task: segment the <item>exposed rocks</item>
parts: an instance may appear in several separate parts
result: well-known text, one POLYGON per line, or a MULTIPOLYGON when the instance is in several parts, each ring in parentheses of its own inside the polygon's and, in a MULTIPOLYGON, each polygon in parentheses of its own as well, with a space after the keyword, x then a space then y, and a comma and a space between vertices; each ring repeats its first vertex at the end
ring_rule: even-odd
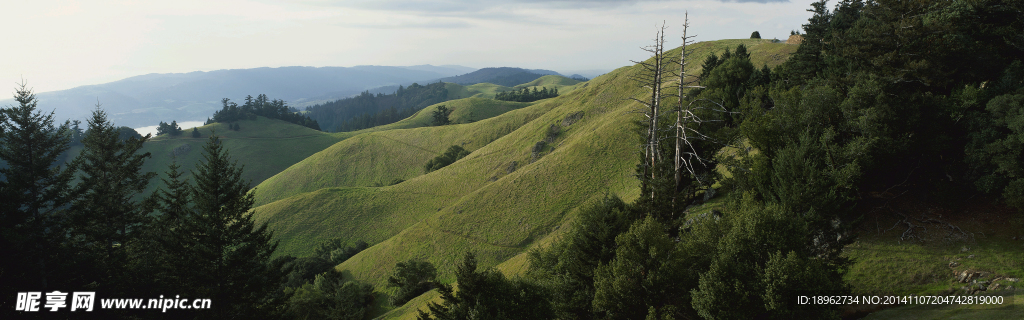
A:
POLYGON ((510 173, 514 172, 517 168, 517 163, 516 161, 512 161, 508 166, 506 169, 506 173, 510 173))
POLYGON ((968 283, 972 280, 974 280, 980 277, 982 273, 968 270, 964 270, 957 278, 957 282, 962 283, 968 283))
POLYGON ((584 112, 583 111, 579 111, 568 115, 562 120, 561 124, 563 127, 567 127, 573 124, 583 118, 584 114, 584 112))
POLYGON ((531 163, 536 161, 541 155, 545 146, 547 145, 547 142, 542 140, 543 141, 539 141, 532 147, 531 163))
POLYGON ((546 136, 544 141, 550 144, 554 142, 560 134, 561 132, 561 127, 556 124, 551 124, 546 132, 546 136))

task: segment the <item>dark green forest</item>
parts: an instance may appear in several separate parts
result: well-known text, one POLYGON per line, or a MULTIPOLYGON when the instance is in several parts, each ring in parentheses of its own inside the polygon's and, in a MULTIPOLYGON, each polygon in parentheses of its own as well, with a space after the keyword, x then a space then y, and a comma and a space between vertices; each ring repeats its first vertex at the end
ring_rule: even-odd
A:
POLYGON ((352 131, 396 122, 413 114, 417 111, 427 106, 448 100, 448 93, 444 83, 439 82, 426 85, 413 84, 407 87, 400 86, 395 93, 386 95, 382 93, 375 95, 365 92, 357 96, 317 105, 306 108, 310 117, 319 123, 325 128, 331 129, 337 132, 352 131))
MULTIPOLYGON (((837 306, 796 304, 798 295, 846 295, 852 290, 843 277, 852 262, 840 252, 857 239, 853 230, 864 218, 863 204, 908 195, 929 201, 978 195, 1017 210, 1014 223, 1024 226, 1024 64, 1024 4, 1017 1, 844 0, 833 6, 824 1, 812 3, 813 16, 803 25, 804 41, 792 58, 774 69, 755 67, 743 46, 706 58, 700 75, 686 75, 680 67, 688 42, 683 28, 683 51, 665 50, 663 39, 647 48, 652 57, 640 64, 646 72, 635 75, 636 86, 654 89, 633 98, 643 111, 636 122, 637 151, 638 200, 628 203, 613 195, 582 206, 577 220, 559 241, 529 252, 529 269, 520 277, 507 277, 495 269, 480 267, 472 251, 454 268, 456 284, 441 282, 435 266, 418 260, 401 261, 388 281, 394 295, 375 292, 372 285, 348 279, 333 268, 371 245, 364 242, 325 241, 308 257, 273 257, 278 247, 271 229, 252 220, 253 188, 214 133, 209 135, 201 161, 188 177, 172 163, 164 180, 140 169, 151 154, 138 152, 149 138, 124 133, 97 107, 84 130, 40 111, 33 93, 22 84, 15 92, 16 105, 2 108, 0 121, 0 223, 0 292, 96 291, 107 297, 149 298, 176 292, 213 300, 212 309, 153 311, 114 310, 68 315, 83 318, 254 319, 367 319, 381 296, 396 306, 432 289, 442 298, 419 311, 419 319, 839 319, 837 306), (719 197, 725 199, 723 208, 690 215, 687 208, 719 197), (61 160, 75 140, 84 150, 71 162, 61 160), (160 185, 154 194, 141 194, 151 182, 160 185)), ((294 119, 301 125, 349 130, 446 100, 443 83, 401 88, 393 95, 363 95, 309 108, 309 118, 291 112, 282 101, 248 97, 241 107, 224 98, 224 107, 210 121, 230 122, 258 115, 294 119), (348 123, 366 113, 365 123, 348 123)), ((423 168, 434 171, 467 155, 455 145, 423 168)), ((47 316, 15 312, 10 295, 0 302, 0 318, 47 316)))
POLYGON ((522 102, 530 102, 559 96, 557 88, 550 90, 544 86, 541 90, 537 90, 535 86, 532 90, 525 87, 519 90, 499 92, 495 95, 495 100, 522 102))

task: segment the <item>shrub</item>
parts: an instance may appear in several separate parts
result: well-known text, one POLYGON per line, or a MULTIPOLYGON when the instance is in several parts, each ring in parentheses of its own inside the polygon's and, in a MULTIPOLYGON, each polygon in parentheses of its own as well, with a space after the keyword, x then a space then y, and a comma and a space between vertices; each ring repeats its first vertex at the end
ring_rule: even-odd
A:
POLYGON ((457 145, 452 145, 441 155, 432 159, 426 163, 424 167, 425 173, 428 173, 444 167, 468 155, 470 152, 457 145))

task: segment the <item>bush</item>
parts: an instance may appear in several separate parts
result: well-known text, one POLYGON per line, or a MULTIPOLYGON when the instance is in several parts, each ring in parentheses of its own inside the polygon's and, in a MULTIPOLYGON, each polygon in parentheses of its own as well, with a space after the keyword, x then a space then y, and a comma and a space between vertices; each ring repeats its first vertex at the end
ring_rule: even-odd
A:
POLYGON ((314 252, 314 256, 331 262, 335 265, 339 264, 345 261, 349 258, 368 248, 368 244, 363 241, 357 241, 354 245, 349 246, 339 238, 334 238, 320 243, 314 252))
POLYGON ((441 155, 427 162, 424 167, 425 173, 428 173, 444 167, 468 155, 470 152, 457 145, 452 145, 441 155))
POLYGON ((755 31, 751 34, 750 39, 761 39, 761 37, 758 31, 755 31))

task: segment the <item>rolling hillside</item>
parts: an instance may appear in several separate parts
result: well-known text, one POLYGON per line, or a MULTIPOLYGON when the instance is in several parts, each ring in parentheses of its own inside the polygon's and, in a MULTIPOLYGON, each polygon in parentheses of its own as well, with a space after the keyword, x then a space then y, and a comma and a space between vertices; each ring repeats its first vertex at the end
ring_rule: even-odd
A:
POLYGON ((151 181, 145 195, 161 185, 159 178, 164 176, 171 162, 175 161, 181 166, 180 171, 184 172, 183 177, 190 177, 196 163, 202 160, 203 147, 212 131, 218 135, 233 159, 245 167, 243 178, 251 181, 254 186, 277 173, 321 150, 325 149, 343 139, 343 135, 322 132, 279 120, 260 117, 253 121, 245 120, 236 122, 241 127, 240 131, 230 131, 227 124, 216 123, 199 127, 201 138, 192 138, 190 129, 186 131, 180 136, 174 137, 167 135, 155 137, 145 144, 141 152, 149 152, 153 156, 143 165, 143 171, 157 172, 161 176, 151 181))
MULTIPOLYGON (((636 139, 631 123, 636 116, 628 112, 637 106, 626 98, 642 93, 628 78, 640 69, 627 66, 579 85, 569 93, 476 122, 439 127, 412 128, 417 121, 426 121, 431 107, 399 123, 352 133, 353 137, 296 164, 257 187, 257 198, 261 205, 255 211, 259 221, 268 221, 281 241, 279 254, 305 255, 317 242, 336 236, 348 241, 364 240, 374 245, 337 267, 356 279, 367 281, 384 290, 385 280, 396 262, 414 258, 434 262, 443 278, 449 282, 454 262, 469 250, 477 253, 482 266, 499 266, 512 274, 523 267, 523 251, 549 240, 572 221, 578 205, 613 193, 627 199, 636 198, 637 182, 632 176, 636 161, 636 139), (454 143, 462 145, 473 153, 448 167, 422 175, 422 164, 454 143), (374 182, 388 182, 396 179, 406 180, 393 186, 371 187, 374 182)), ((797 47, 763 40, 724 40, 693 45, 692 61, 700 61, 708 54, 746 43, 755 66, 780 64, 797 47)), ((468 99, 446 102, 450 106, 459 102, 475 105, 488 101, 468 99)), ((691 72, 698 71, 700 63, 691 63, 691 72)))

